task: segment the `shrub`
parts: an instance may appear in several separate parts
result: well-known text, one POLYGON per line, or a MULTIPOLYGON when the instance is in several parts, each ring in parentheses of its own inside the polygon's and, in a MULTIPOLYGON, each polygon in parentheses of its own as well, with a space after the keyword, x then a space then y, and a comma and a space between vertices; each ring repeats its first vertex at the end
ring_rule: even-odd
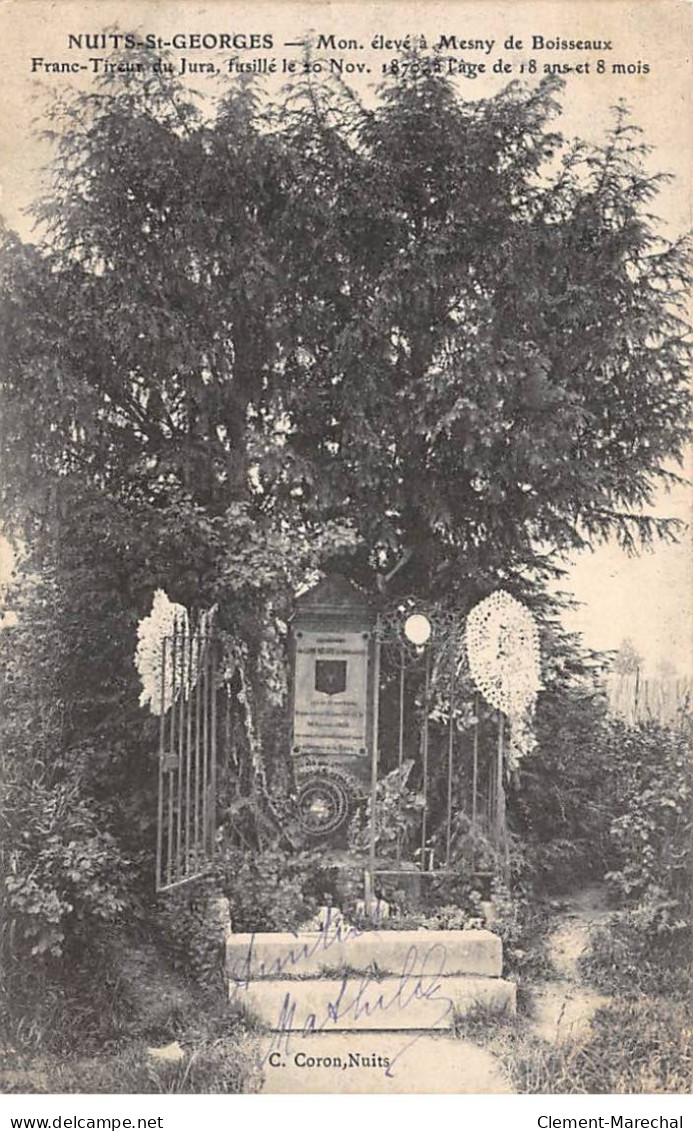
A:
MULTIPOLYGON (((380 859, 394 859, 398 848, 405 853, 413 848, 420 825, 424 799, 407 785, 414 764, 412 760, 407 760, 399 767, 378 780, 375 839, 380 859)), ((354 851, 365 851, 369 848, 372 806, 370 796, 364 803, 358 806, 349 826, 348 835, 349 846, 354 851)))
POLYGON ((546 940, 550 925, 550 918, 545 908, 533 895, 529 895, 516 887, 512 892, 501 879, 494 879, 491 891, 494 915, 490 929, 502 938, 504 974, 527 979, 548 978, 554 973, 547 949, 546 940))
POLYGON ((332 896, 335 890, 336 868, 324 868, 324 857, 319 849, 291 852, 276 844, 251 853, 230 846, 221 850, 216 872, 218 886, 230 900, 233 931, 240 932, 285 931, 293 930, 312 917, 327 895, 332 896))
POLYGON ((192 881, 188 884, 160 895, 154 907, 151 926, 162 950, 168 953, 175 968, 183 971, 199 983, 205 985, 216 985, 220 991, 223 972, 223 938, 212 902, 219 893, 214 877, 208 876, 192 881))
POLYGON ((601 929, 593 934, 590 948, 583 960, 583 968, 591 980, 602 987, 632 993, 684 992, 690 976, 690 952, 693 933, 693 894, 690 883, 691 865, 691 824, 690 805, 693 772, 685 733, 653 723, 622 730, 619 752, 619 785, 610 826, 611 869, 606 876, 613 898, 622 906, 601 929))
POLYGON ((115 922, 124 906, 127 894, 128 864, 113 837, 103 829, 94 802, 80 791, 79 772, 75 772, 65 779, 49 784, 40 780, 20 779, 5 794, 6 822, 12 824, 13 832, 6 867, 4 899, 5 950, 12 961, 60 957, 65 952, 87 944, 94 927, 105 922, 115 922))
POLYGON ((685 996, 691 982, 691 931, 689 923, 671 917, 678 905, 655 891, 649 893, 647 901, 631 909, 614 913, 607 923, 591 932, 589 948, 580 960, 580 967, 589 981, 602 989, 631 996, 641 994, 675 994, 685 996))
POLYGON ((675 919, 689 919, 693 908, 693 894, 690 881, 692 859, 691 834, 693 827, 690 801, 693 794, 693 767, 688 739, 684 733, 652 722, 632 729, 624 728, 621 737, 619 787, 614 816, 609 827, 613 863, 606 877, 614 894, 622 904, 630 904, 655 901, 666 911, 653 925, 656 932, 676 927, 675 919))
POLYGON ((537 749, 521 763, 518 778, 508 796, 508 807, 511 825, 523 845, 522 878, 538 891, 551 892, 565 891, 579 883, 599 878, 608 869, 611 851, 610 826, 614 812, 623 728, 608 717, 605 699, 598 688, 588 685, 549 691, 540 697, 537 712, 537 749))

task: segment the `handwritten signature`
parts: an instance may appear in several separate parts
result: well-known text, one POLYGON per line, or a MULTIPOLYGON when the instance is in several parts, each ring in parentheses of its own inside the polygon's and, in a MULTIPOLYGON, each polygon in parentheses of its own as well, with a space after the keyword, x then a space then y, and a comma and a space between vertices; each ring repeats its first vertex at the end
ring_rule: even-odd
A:
MULTIPOLYGON (((441 992, 447 954, 445 946, 440 941, 420 950, 414 943, 409 947, 395 985, 390 981, 386 990, 374 975, 364 974, 358 981, 352 976, 344 975, 334 996, 329 1000, 323 1016, 310 1012, 303 1017, 297 1017, 298 1004, 291 990, 285 994, 270 1044, 262 1061, 264 1067, 271 1054, 282 1050, 288 1055, 293 1037, 323 1032, 332 1028, 341 1028, 340 1022, 347 1018, 356 1021, 360 1018, 406 1010, 415 1001, 425 1002, 435 1014, 429 1021, 427 1028, 435 1028, 454 1011, 454 1001, 441 992)), ((337 942, 343 942, 363 933, 340 920, 331 922, 328 915, 317 939, 302 943, 281 958, 259 966, 255 972, 256 977, 275 976, 294 969, 321 949, 326 950, 337 942)), ((231 1001, 249 987, 253 977, 254 934, 250 941, 247 952, 236 971, 231 973, 232 986, 231 1001)), ((400 1058, 424 1034, 417 1032, 399 1051, 386 1067, 385 1076, 394 1077, 393 1067, 400 1058)))
POLYGON ((253 978, 265 978, 280 975, 299 967, 302 962, 312 957, 321 950, 327 951, 337 943, 343 943, 362 934, 361 930, 346 923, 341 915, 333 915, 330 909, 315 939, 302 942, 299 935, 295 934, 298 944, 296 948, 290 947, 284 957, 273 959, 270 963, 261 962, 254 972, 253 963, 255 952, 255 933, 251 934, 247 951, 240 963, 229 970, 229 978, 234 984, 233 996, 241 989, 248 989, 253 978))

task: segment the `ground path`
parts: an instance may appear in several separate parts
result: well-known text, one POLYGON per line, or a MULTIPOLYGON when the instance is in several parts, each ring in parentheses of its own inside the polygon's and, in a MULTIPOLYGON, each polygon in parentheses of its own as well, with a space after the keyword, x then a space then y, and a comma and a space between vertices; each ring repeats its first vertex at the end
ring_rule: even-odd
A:
POLYGON ((556 923, 548 939, 549 956, 557 975, 556 979, 534 986, 535 1006, 529 1029, 536 1035, 553 1043, 561 1043, 586 1031, 597 1008, 608 1003, 609 998, 584 986, 577 961, 589 945, 591 931, 608 918, 604 889, 599 885, 592 885, 578 890, 566 896, 556 917, 556 923))

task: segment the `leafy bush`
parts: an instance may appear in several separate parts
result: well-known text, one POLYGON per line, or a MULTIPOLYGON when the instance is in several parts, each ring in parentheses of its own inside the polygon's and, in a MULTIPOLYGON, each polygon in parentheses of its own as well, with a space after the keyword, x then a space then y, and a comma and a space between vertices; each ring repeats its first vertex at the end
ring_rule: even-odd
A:
MULTIPOLYGON (((403 764, 380 779, 377 784, 377 796, 375 840, 379 857, 383 859, 391 859, 395 857, 398 848, 405 853, 413 848, 415 838, 420 828, 423 806, 423 796, 410 789, 407 783, 414 765, 413 760, 406 760, 403 764)), ((353 851, 363 851, 369 847, 372 805, 370 796, 357 810, 350 823, 348 834, 349 844, 353 851)))
POLYGON ((614 802, 614 815, 610 824, 611 870, 605 875, 613 897, 623 908, 592 936, 590 949, 583 959, 583 967, 589 978, 601 987, 632 993, 684 992, 690 975, 690 951, 693 934, 693 895, 690 884, 691 862, 691 823, 690 804, 693 774, 686 735, 653 722, 632 729, 622 728, 619 752, 619 783, 614 802))
POLYGON ((658 929, 676 929, 676 920, 690 918, 693 902, 690 880, 692 859, 691 836, 693 825, 690 800, 693 793, 693 764, 690 757, 690 744, 685 734, 653 722, 631 729, 623 728, 619 756, 619 786, 614 817, 610 826, 610 838, 614 862, 606 877, 619 902, 629 905, 644 899, 667 904, 667 914, 658 918, 658 929))
MULTIPOLYGON (((5 974, 12 983, 25 981, 24 967, 35 976, 50 969, 57 974, 62 957, 75 961, 82 952, 93 947, 100 928, 115 923, 126 907, 132 909, 137 863, 128 849, 144 850, 147 836, 139 822, 143 777, 152 767, 143 756, 142 717, 138 712, 134 725, 139 740, 128 744, 124 737, 134 729, 132 715, 121 700, 125 683, 118 657, 131 632, 116 589, 108 590, 103 571, 87 586, 82 572, 65 584, 55 568, 28 560, 7 599, 18 619, 0 633, 0 670, 2 769, 0 777, 1 942, 5 974), (102 617, 107 641, 89 657, 85 656, 102 617), (68 612, 69 597, 80 597, 68 612)), ((94 553, 91 542, 82 553, 94 553)))
POLYGON ((659 895, 653 890, 646 901, 632 909, 614 913, 608 922, 591 933, 589 948, 580 960, 580 966, 587 979, 601 989, 630 996, 641 994, 676 994, 685 997, 691 986, 690 946, 692 932, 688 923, 672 916, 677 910, 678 904, 659 895))
POLYGON ((517 887, 511 891, 502 879, 496 878, 492 883, 491 892, 493 911, 493 919, 489 926, 492 931, 500 936, 503 942, 503 954, 504 974, 527 979, 538 979, 551 977, 554 972, 548 953, 546 941, 551 923, 545 907, 534 896, 517 887))
POLYGON ((78 775, 50 785, 36 780, 20 781, 6 793, 5 800, 15 831, 5 876, 4 908, 5 940, 9 957, 18 961, 29 957, 59 957, 67 950, 86 945, 94 926, 115 921, 125 905, 128 876, 128 863, 112 836, 102 829, 96 805, 81 793, 78 775))
POLYGON ((216 872, 218 886, 230 900, 233 931, 240 932, 285 931, 295 929, 312 917, 327 895, 334 895, 336 869, 324 867, 324 857, 319 849, 295 852, 287 851, 275 844, 262 850, 250 853, 231 847, 222 849, 216 872))
POLYGON ((583 681, 578 687, 552 689, 540 698, 537 720, 538 748, 522 765, 518 781, 507 797, 511 824, 524 848, 521 877, 538 891, 565 891, 581 881, 593 881, 606 875, 614 897, 624 905, 639 902, 648 888, 660 888, 691 912, 689 891, 692 772, 687 734, 652 722, 632 728, 608 714, 606 700, 597 687, 583 681))
POLYGON ((522 878, 540 892, 563 892, 580 882, 597 879, 609 868, 612 850, 610 826, 614 814, 623 728, 608 717, 606 701, 597 686, 583 681, 580 686, 550 690, 540 697, 537 713, 537 750, 522 762, 517 782, 507 797, 511 825, 523 845, 522 878))
POLYGON ((163 951, 169 955, 175 968, 183 971, 201 984, 214 985, 221 991, 223 971, 223 933, 214 906, 214 899, 219 896, 214 877, 204 877, 183 886, 162 894, 156 902, 151 922, 153 933, 163 951))

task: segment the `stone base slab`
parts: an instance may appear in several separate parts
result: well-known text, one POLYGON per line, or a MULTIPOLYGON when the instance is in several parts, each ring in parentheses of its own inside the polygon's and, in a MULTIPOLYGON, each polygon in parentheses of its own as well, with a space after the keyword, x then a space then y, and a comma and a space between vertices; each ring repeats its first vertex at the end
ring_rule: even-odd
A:
POLYGON ((499 977, 502 970, 502 943, 498 936, 486 930, 446 931, 398 931, 386 930, 352 933, 350 928, 328 929, 323 932, 235 934, 226 937, 226 967, 228 978, 241 981, 320 974, 324 970, 374 971, 399 975, 404 971, 418 973, 423 969, 433 969, 448 976, 460 974, 499 977))
POLYGON ((267 980, 229 983, 230 1003, 249 1010, 274 1032, 292 1032, 305 1034, 347 1031, 451 1030, 455 1018, 478 1007, 496 1013, 515 1010, 515 985, 502 979, 476 976, 441 976, 431 968, 428 973, 412 974, 375 979, 366 975, 352 975, 341 980, 326 978, 267 980))

